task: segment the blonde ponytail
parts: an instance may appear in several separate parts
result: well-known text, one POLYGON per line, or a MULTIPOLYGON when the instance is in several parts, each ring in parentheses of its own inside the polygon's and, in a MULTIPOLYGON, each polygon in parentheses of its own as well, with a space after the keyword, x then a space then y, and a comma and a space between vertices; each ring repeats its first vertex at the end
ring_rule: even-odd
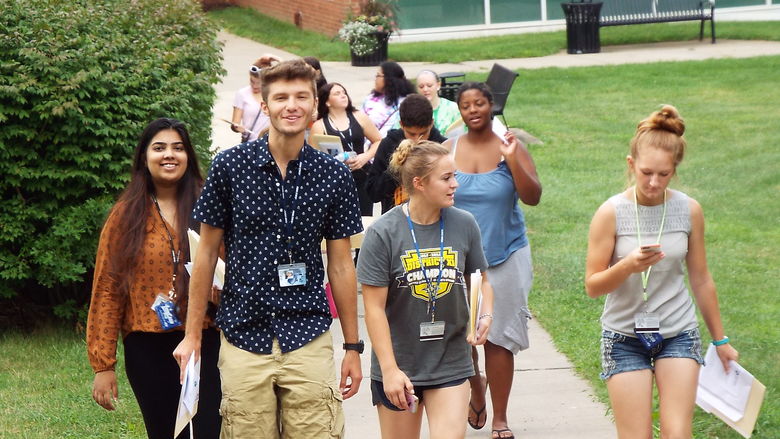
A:
POLYGON ((399 145, 390 160, 389 169, 396 179, 409 194, 413 193, 414 189, 413 179, 416 177, 423 179, 431 173, 438 159, 449 154, 449 150, 436 142, 425 140, 414 142, 408 139, 404 139, 399 145))

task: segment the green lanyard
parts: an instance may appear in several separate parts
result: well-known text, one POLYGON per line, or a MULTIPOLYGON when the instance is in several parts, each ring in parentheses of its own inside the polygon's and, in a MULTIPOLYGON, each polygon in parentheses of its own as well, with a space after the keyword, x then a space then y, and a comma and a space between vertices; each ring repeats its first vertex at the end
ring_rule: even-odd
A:
MULTIPOLYGON (((636 221, 638 245, 641 246, 642 244, 640 227, 636 187, 635 185, 634 190, 635 216, 636 221)), ((646 303, 648 299, 647 292, 647 287, 652 265, 645 271, 641 272, 641 276, 643 291, 643 299, 646 303)), ((664 198, 662 219, 656 242, 659 243, 662 235, 665 221, 667 204, 666 201, 666 190, 664 190, 664 198)))

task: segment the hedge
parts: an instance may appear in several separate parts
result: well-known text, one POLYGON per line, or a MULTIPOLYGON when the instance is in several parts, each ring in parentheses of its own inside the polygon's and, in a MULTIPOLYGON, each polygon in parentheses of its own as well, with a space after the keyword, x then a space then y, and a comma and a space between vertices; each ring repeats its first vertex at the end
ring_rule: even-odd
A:
POLYGON ((186 0, 4 0, 0 17, 0 199, 0 297, 10 298, 33 291, 69 304, 84 300, 84 288, 78 288, 93 263, 99 229, 113 201, 128 179, 131 154, 143 127, 155 117, 170 116, 186 122, 204 168, 209 158, 211 108, 216 95, 213 86, 222 74, 220 46, 216 39, 217 28, 203 14, 197 2, 186 0))

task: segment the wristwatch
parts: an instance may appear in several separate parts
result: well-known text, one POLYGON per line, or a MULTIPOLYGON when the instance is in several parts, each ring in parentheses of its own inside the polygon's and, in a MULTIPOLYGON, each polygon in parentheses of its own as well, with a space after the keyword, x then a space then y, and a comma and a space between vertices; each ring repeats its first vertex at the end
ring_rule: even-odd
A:
POLYGON ((358 354, 362 354, 364 350, 364 340, 360 340, 356 343, 344 343, 343 345, 343 349, 346 350, 350 350, 357 351, 358 354))

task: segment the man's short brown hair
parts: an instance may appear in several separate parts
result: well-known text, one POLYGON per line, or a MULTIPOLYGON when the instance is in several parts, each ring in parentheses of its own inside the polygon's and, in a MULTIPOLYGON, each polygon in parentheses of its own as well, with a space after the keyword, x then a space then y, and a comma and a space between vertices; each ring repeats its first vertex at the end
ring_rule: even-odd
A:
POLYGON ((301 59, 284 61, 269 68, 264 68, 261 73, 261 78, 262 82, 261 91, 263 99, 267 101, 271 84, 278 81, 304 80, 311 83, 313 96, 316 98, 316 79, 317 73, 311 66, 301 59))

